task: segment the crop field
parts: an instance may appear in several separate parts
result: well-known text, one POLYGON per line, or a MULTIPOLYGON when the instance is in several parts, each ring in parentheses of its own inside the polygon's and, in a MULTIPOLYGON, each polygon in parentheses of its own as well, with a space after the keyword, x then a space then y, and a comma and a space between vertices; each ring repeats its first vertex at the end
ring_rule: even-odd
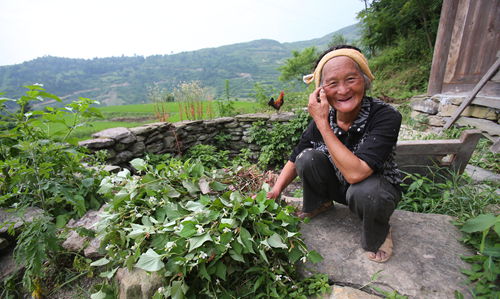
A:
MULTIPOLYGON (((103 115, 103 119, 96 119, 89 121, 85 126, 77 127, 71 136, 81 140, 90 139, 92 134, 109 128, 120 127, 135 127, 143 124, 161 121, 174 122, 182 121, 179 111, 180 107, 179 102, 167 102, 159 106, 152 103, 101 107, 99 109, 103 115)), ((241 114, 258 112, 259 107, 255 102, 235 101, 233 103, 235 109, 234 114, 241 114)), ((201 110, 204 119, 214 118, 219 117, 216 103, 212 101, 210 106, 207 105, 208 102, 204 102, 204 105, 201 110)), ((53 125, 49 128, 44 128, 53 132, 63 129, 63 124, 59 125, 53 125)), ((186 116, 184 112, 182 120, 187 120, 186 116)), ((67 117, 67 123, 71 122, 71 117, 67 117)))

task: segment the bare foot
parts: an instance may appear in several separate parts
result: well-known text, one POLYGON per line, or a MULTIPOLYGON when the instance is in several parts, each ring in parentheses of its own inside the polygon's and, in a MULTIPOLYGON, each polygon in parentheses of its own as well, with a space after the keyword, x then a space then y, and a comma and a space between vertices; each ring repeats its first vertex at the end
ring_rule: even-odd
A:
POLYGON ((372 252, 368 252, 367 255, 369 259, 374 261, 377 262, 381 262, 388 259, 390 256, 389 254, 382 250, 378 250, 376 253, 372 252))
POLYGON ((393 244, 392 239, 392 231, 390 230, 384 242, 380 247, 376 253, 374 252, 367 252, 366 257, 370 260, 375 262, 382 263, 386 262, 392 255, 393 244))

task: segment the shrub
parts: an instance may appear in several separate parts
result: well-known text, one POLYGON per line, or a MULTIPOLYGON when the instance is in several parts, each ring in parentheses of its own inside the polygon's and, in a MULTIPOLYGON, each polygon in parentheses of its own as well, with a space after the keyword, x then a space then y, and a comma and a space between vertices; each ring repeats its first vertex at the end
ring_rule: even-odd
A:
POLYGON ((39 102, 45 99, 61 101, 57 96, 47 93, 40 85, 27 86, 28 90, 25 95, 18 99, 0 98, 0 126, 2 130, 0 137, 0 207, 10 208, 22 215, 27 207, 37 207, 43 209, 42 215, 34 221, 24 226, 14 253, 17 262, 25 267, 23 282, 24 287, 36 295, 41 293, 41 280, 44 276, 43 265, 52 261, 57 253, 59 240, 55 228, 62 228, 71 217, 81 216, 90 208, 98 208, 101 203, 100 198, 95 195, 100 179, 101 173, 84 167, 82 163, 86 155, 79 150, 71 136, 74 129, 82 125, 85 119, 101 115, 97 110, 89 106, 95 102, 82 98, 61 108, 48 107, 43 111, 39 110, 27 111, 32 102, 39 102), (50 126, 55 123, 63 124, 66 129, 59 132, 49 132, 50 126), (19 108, 16 112, 6 108, 6 101, 19 108))
POLYGON ((261 152, 258 161, 259 166, 263 168, 276 167, 282 167, 287 159, 292 150, 298 142, 302 133, 309 123, 309 114, 304 111, 300 111, 295 118, 286 123, 276 123, 270 128, 262 121, 254 123, 250 130, 250 140, 261 147, 261 152))

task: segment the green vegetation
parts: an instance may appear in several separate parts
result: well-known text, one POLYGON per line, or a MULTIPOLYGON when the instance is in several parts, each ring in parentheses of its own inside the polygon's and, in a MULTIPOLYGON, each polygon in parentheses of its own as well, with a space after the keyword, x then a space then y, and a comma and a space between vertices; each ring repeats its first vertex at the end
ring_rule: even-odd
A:
POLYGON ((370 6, 359 14, 363 29, 361 44, 367 49, 370 57, 370 65, 376 77, 373 87, 373 94, 378 97, 385 96, 396 98, 406 98, 419 93, 425 92, 430 71, 434 44, 439 22, 442 0, 377 0, 371 2, 370 6))
MULTIPOLYGON (((98 166, 98 161, 78 150, 70 134, 86 120, 101 114, 91 106, 92 101, 82 98, 66 107, 25 113, 25 107, 31 102, 46 98, 59 101, 58 97, 48 93, 38 86, 30 86, 26 95, 17 100, 1 99, 1 105, 9 101, 19 106, 18 112, 12 113, 2 105, 0 145, 1 163, 0 187, 2 191, 0 206, 13 209, 22 215, 28 207, 40 207, 42 212, 33 222, 24 224, 15 249, 16 262, 24 266, 21 277, 14 275, 3 282, 0 291, 1 298, 17 298, 28 292, 36 299, 51 295, 58 287, 72 282, 86 275, 98 274, 102 281, 111 280, 119 267, 136 267, 162 275, 165 285, 158 290, 154 298, 187 298, 201 294, 211 297, 283 297, 306 298, 329 290, 327 276, 318 274, 306 279, 299 279, 295 266, 297 262, 319 262, 322 258, 317 252, 308 250, 300 237, 298 226, 300 219, 293 215, 294 208, 281 205, 266 198, 266 188, 256 174, 256 169, 246 169, 240 166, 233 169, 215 170, 219 165, 213 159, 181 160, 164 157, 157 159, 157 166, 148 165, 145 160, 137 159, 130 163, 140 175, 132 175, 127 169, 107 177, 105 173, 84 167, 82 161, 98 166), (65 226, 70 218, 82 216, 89 208, 98 209, 104 202, 106 197, 109 204, 98 231, 106 245, 106 257, 94 262, 79 255, 64 252, 60 246, 67 233, 65 226), (61 131, 56 141, 46 130, 53 123, 65 124, 66 132, 61 131), (103 271, 91 269, 103 266, 103 271), (207 163, 206 168, 199 160, 207 163)), ((116 297, 116 288, 109 284, 96 284, 92 298, 116 297)), ((79 230, 78 234, 94 236, 91 231, 79 230)), ((208 147, 192 148, 199 153, 208 147)))
MULTIPOLYGON (((468 282, 471 287, 471 291, 474 298, 497 298, 500 294, 500 289, 497 284, 500 271, 500 254, 499 250, 500 240, 500 216, 495 216, 489 211, 500 204, 500 198, 496 192, 500 186, 497 182, 490 186, 486 185, 480 186, 474 185, 473 181, 465 175, 451 174, 451 179, 435 180, 418 175, 409 175, 413 182, 405 187, 403 198, 397 208, 415 212, 445 214, 456 217, 455 224, 465 233, 462 241, 475 249, 477 254, 461 258, 471 264, 471 270, 461 270, 468 278, 468 282)), ((456 292, 456 298, 464 298, 463 294, 456 292)))
MULTIPOLYGON (((71 137, 75 138, 78 140, 83 140, 91 138, 91 134, 105 129, 119 127, 128 127, 126 128, 136 127, 148 123, 156 122, 162 119, 155 119, 155 106, 154 102, 147 104, 140 104, 100 107, 101 114, 99 117, 88 120, 85 126, 77 126, 71 133, 71 137)), ((243 101, 230 101, 234 114, 239 114, 252 113, 256 111, 255 103, 243 101)), ((164 104, 164 108, 168 117, 163 121, 173 122, 177 122, 181 120, 178 111, 180 105, 176 102, 168 102, 164 104)), ((53 132, 57 132, 65 129, 64 125, 58 122, 40 124, 41 128, 45 129, 50 136, 53 132)), ((74 115, 68 113, 63 117, 66 122, 74 121, 74 115)), ((209 118, 207 111, 205 111, 204 118, 209 118)))
MULTIPOLYGON (((234 185, 236 173, 231 171, 206 171, 201 163, 172 159, 153 167, 140 158, 130 162, 136 170, 141 172, 142 176, 133 176, 126 170, 106 178, 102 182, 99 192, 109 198, 110 206, 99 225, 101 235, 107 251, 106 257, 92 264, 98 266, 105 266, 107 270, 102 276, 113 276, 118 267, 125 265, 129 267, 133 266, 152 272, 156 272, 165 280, 165 285, 157 291, 153 298, 193 298, 201 296, 231 298, 288 297, 301 298, 329 290, 327 279, 320 274, 300 284, 293 265, 299 261, 319 262, 321 258, 318 253, 308 250, 299 236, 298 227, 299 219, 292 215, 293 209, 266 198, 266 193, 263 189, 253 197, 232 190, 244 190, 243 186, 234 185)), ((103 289, 96 294, 104 294, 103 289)))
MULTIPOLYGON (((9 208, 23 216, 29 208, 36 207, 43 210, 35 221, 25 224, 14 253, 16 262, 25 268, 21 286, 33 293, 33 297, 38 298, 42 291, 42 281, 47 279, 45 263, 55 263, 60 254, 59 243, 62 237, 55 229, 63 227, 69 219, 82 216, 88 209, 98 209, 104 201, 95 195, 103 173, 84 167, 82 163, 85 156, 74 144, 75 140, 70 137, 73 130, 82 125, 85 120, 99 115, 98 111, 90 107, 92 100, 82 98, 63 108, 44 111, 32 111, 25 113, 25 108, 31 103, 46 99, 61 101, 58 97, 46 92, 39 86, 28 86, 28 91, 19 99, 0 98, 0 125, 1 129, 0 140, 0 207, 9 208), (66 129, 56 132, 51 136, 43 128, 53 123, 59 123, 66 129), (18 107, 18 112, 12 113, 6 109, 6 102, 18 107), (70 122, 64 117, 71 113, 73 117, 70 122), (52 136, 57 136, 59 141, 54 140, 52 136)), ((15 288, 19 289, 14 283, 7 281, 7 285, 12 284, 10 289, 0 291, 0 296, 4 298, 12 298, 15 288)), ((7 223, 10 233, 13 233, 13 223, 7 223)))
POLYGON ((300 139, 301 134, 305 129, 309 122, 309 114, 304 111, 298 113, 297 117, 286 123, 276 123, 270 128, 266 127, 265 122, 258 122, 254 123, 250 131, 250 137, 253 143, 261 146, 261 153, 258 159, 258 165, 263 169, 275 167, 280 168, 282 167, 293 149, 300 139))

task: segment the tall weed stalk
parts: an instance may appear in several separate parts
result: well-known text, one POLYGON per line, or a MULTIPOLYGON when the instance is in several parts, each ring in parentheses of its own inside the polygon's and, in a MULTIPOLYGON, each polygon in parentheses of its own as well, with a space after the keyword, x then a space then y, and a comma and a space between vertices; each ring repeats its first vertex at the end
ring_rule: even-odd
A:
MULTIPOLYGON (((0 207, 10 209, 22 215, 27 208, 34 207, 42 209, 41 213, 31 222, 24 225, 14 252, 16 261, 25 267, 25 272, 22 281, 25 288, 33 293, 33 297, 38 298, 43 292, 41 283, 44 278, 43 265, 50 262, 57 253, 59 240, 55 227, 62 228, 69 219, 76 216, 82 216, 89 208, 99 208, 101 201, 96 192, 102 173, 83 167, 82 162, 86 155, 80 151, 71 135, 76 128, 82 126, 86 119, 100 116, 100 112, 91 106, 94 102, 88 99, 82 98, 61 108, 48 107, 43 110, 30 110, 31 103, 49 99, 61 102, 58 97, 47 92, 39 85, 27 86, 26 94, 18 99, 0 98, 0 105, 0 183, 0 207), (58 132, 50 132, 51 124, 55 123, 63 124, 65 129, 58 132), (16 110, 8 109, 6 103, 18 108, 16 110)), ((4 296, 5 290, 0 290, 0 297, 4 296)), ((0 223, 11 227, 12 223, 0 223)))

